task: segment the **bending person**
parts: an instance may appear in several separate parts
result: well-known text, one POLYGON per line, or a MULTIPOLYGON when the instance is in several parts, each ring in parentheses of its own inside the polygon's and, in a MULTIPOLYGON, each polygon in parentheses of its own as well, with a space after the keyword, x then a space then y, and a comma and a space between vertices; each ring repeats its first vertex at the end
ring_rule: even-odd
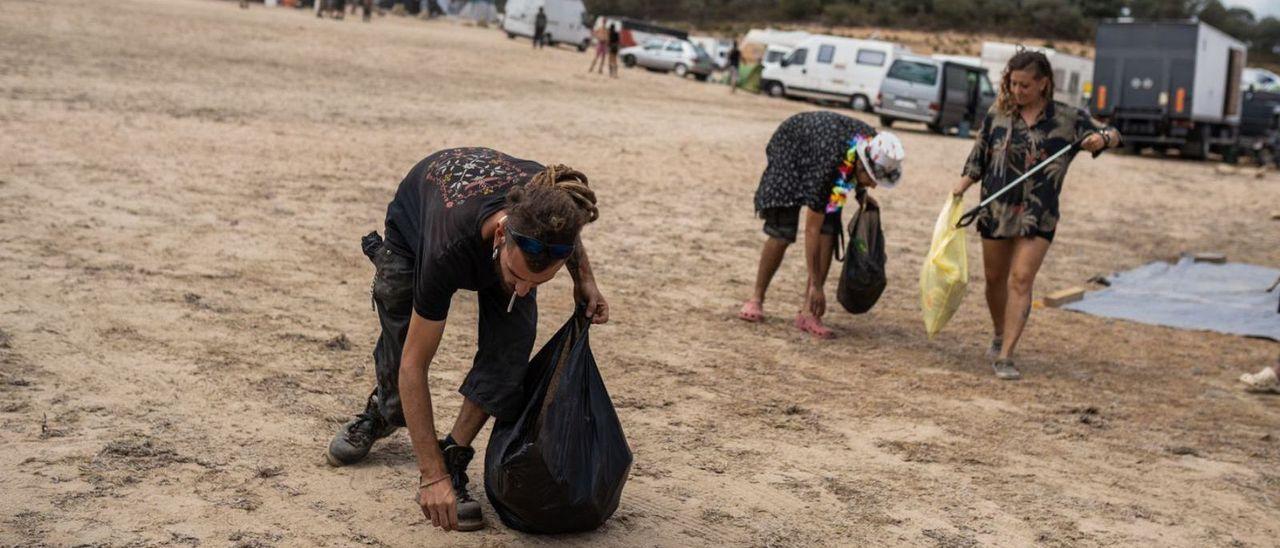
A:
MULTIPOLYGON (((1083 138, 1083 149, 1093 152, 1120 145, 1120 133, 1090 117, 1086 111, 1053 101, 1053 72, 1045 54, 1023 50, 1012 57, 1004 71, 997 102, 986 115, 976 142, 952 194, 961 195, 971 186, 981 181, 982 198, 994 193, 1063 148, 1083 138)), ((1032 286, 1059 224, 1059 197, 1072 155, 1064 155, 984 208, 976 221, 982 240, 987 301, 995 332, 988 354, 997 378, 1012 380, 1022 376, 1011 358, 1030 314, 1032 286)))
POLYGON ((893 188, 899 179, 904 152, 900 142, 891 132, 879 133, 866 123, 833 112, 817 111, 797 114, 784 121, 773 134, 766 148, 768 162, 755 195, 755 211, 764 221, 764 232, 768 237, 763 247, 752 297, 743 304, 738 317, 755 323, 764 319, 763 305, 768 288, 790 244, 795 243, 802 209, 804 213, 805 252, 807 275, 803 304, 795 319, 796 328, 819 338, 830 338, 835 335, 821 322, 826 309, 824 286, 830 266, 837 232, 841 227, 840 213, 846 194, 852 190, 860 204, 866 197, 866 189, 878 187, 893 188))
POLYGON ((547 167, 484 148, 441 150, 418 163, 403 180, 386 211, 386 238, 372 253, 376 269, 372 289, 382 331, 374 352, 377 384, 361 413, 341 428, 328 446, 327 459, 335 467, 363 461, 375 441, 388 436, 401 426, 407 426, 420 472, 416 499, 432 524, 447 530, 476 530, 485 525, 479 503, 468 494, 466 469, 475 452, 470 445, 490 415, 503 419, 517 419, 524 403, 522 383, 534 342, 537 320, 536 287, 551 280, 566 265, 574 282, 576 300, 585 304, 594 324, 607 322, 610 312, 594 281, 579 232, 597 217, 596 199, 583 174, 564 166, 547 167), (464 399, 449 436, 438 440, 427 373, 440 343, 453 295, 460 289, 478 293, 478 347, 471 369, 459 390, 464 399))

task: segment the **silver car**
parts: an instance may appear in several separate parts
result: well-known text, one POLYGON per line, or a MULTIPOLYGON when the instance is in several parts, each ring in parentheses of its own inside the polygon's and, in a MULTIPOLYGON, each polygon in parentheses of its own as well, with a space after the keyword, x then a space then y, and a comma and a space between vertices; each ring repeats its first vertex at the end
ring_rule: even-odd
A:
POLYGON ((638 66, 652 70, 674 72, 677 76, 684 77, 692 73, 699 81, 705 81, 715 68, 710 56, 700 47, 686 40, 676 39, 651 39, 643 44, 622 49, 618 53, 626 67, 638 66))

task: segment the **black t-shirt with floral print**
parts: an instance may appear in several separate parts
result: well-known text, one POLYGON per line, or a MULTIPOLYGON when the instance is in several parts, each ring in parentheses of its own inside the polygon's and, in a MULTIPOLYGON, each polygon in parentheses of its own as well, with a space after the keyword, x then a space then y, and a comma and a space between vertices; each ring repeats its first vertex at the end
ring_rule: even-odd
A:
POLYGON ((486 219, 503 208, 508 189, 525 184, 544 167, 539 163, 512 157, 489 148, 456 148, 439 151, 420 161, 405 177, 388 207, 386 219, 386 243, 394 252, 414 258, 413 309, 426 319, 440 321, 446 319, 453 294, 459 289, 480 290, 501 283, 492 259, 492 246, 482 238, 481 229, 486 219))
POLYGON ((849 142, 856 134, 869 138, 876 136, 876 130, 866 123, 837 113, 826 111, 813 111, 796 114, 785 120, 775 131, 766 148, 767 164, 755 195, 755 209, 758 214, 766 209, 806 206, 815 211, 825 211, 831 189, 839 175, 839 168, 849 147, 849 142))
MULTIPOLYGON (((1079 140, 1087 133, 1104 129, 1105 125, 1090 116, 1086 111, 1057 102, 1050 102, 1035 123, 1028 127, 1021 115, 1000 113, 995 106, 986 115, 977 139, 961 174, 981 183, 983 199, 999 190, 1053 154, 1079 140)), ((1059 197, 1064 179, 1074 155, 1067 153, 994 201, 980 213, 977 222, 979 231, 984 238, 993 239, 1039 236, 1052 241, 1060 218, 1059 197)))

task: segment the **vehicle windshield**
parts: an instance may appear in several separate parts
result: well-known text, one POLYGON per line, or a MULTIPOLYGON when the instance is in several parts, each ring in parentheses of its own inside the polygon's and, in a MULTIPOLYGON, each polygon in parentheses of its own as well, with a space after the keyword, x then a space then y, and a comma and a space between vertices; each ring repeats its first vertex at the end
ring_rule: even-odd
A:
POLYGON ((786 53, 782 51, 778 50, 771 50, 766 53, 765 60, 766 63, 771 63, 775 64, 780 62, 786 55, 786 53))
POLYGON ((693 43, 694 50, 697 57, 701 59, 703 58, 710 59, 710 56, 702 46, 693 43))
POLYGON ((888 78, 896 79, 926 85, 936 85, 937 82, 938 70, 936 66, 930 64, 919 62, 903 60, 898 60, 893 63, 887 75, 888 78))

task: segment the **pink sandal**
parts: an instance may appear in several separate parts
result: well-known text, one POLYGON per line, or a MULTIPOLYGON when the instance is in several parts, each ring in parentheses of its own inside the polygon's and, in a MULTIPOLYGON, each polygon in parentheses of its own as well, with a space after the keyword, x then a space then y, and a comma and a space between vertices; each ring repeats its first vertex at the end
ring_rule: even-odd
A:
POLYGON ((823 325, 820 319, 799 312, 795 320, 795 325, 798 329, 811 335, 815 338, 824 340, 828 340, 835 337, 835 333, 823 325))
POLYGON ((764 317, 763 307, 761 302, 754 299, 745 301, 738 315, 739 319, 749 322, 754 323, 762 321, 764 317))

